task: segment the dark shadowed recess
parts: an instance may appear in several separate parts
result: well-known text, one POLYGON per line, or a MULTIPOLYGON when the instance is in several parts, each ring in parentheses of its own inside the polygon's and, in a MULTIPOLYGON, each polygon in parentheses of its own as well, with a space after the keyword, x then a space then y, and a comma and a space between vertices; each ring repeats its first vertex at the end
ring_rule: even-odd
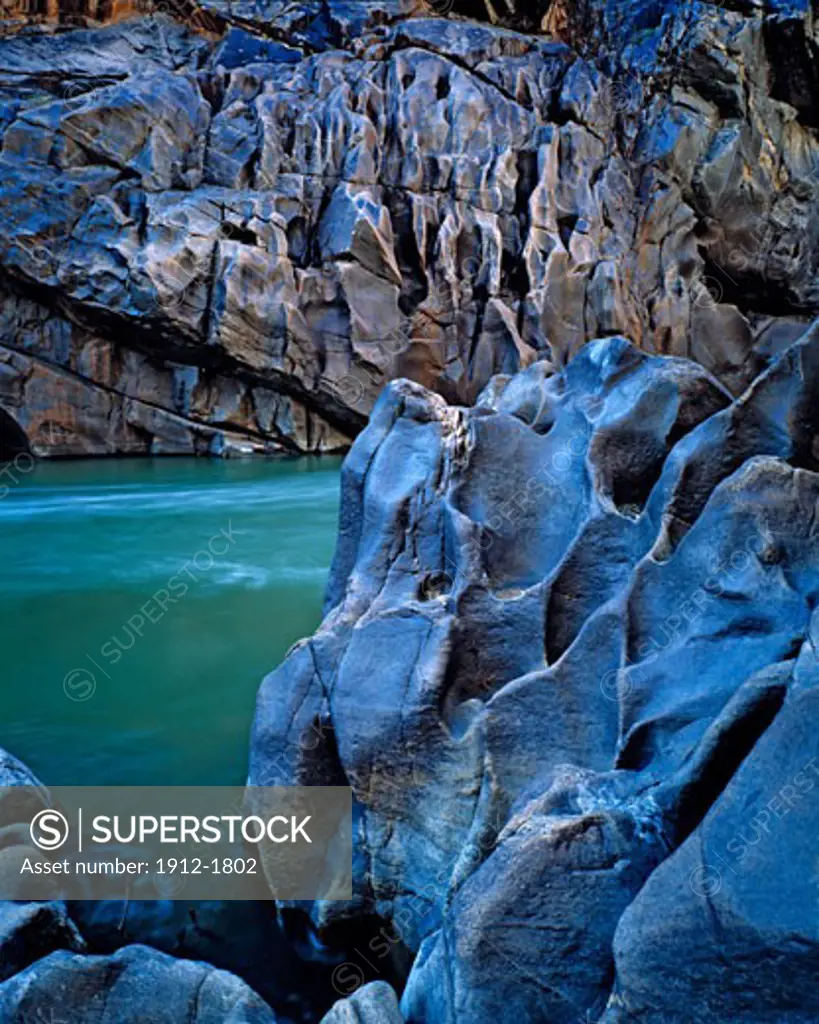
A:
POLYGON ((9 414, 0 407, 0 463, 11 461, 19 455, 30 452, 28 438, 23 430, 9 414))

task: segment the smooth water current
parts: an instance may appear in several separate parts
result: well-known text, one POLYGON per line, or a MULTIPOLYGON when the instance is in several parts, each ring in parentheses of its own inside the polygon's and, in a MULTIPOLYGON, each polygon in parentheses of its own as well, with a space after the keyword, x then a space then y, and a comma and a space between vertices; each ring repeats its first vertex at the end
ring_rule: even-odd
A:
POLYGON ((126 460, 39 463, 0 499, 0 745, 25 761, 46 785, 167 785, 242 784, 246 773, 248 736, 258 682, 279 663, 293 642, 316 629, 336 534, 340 459, 274 461, 126 460))

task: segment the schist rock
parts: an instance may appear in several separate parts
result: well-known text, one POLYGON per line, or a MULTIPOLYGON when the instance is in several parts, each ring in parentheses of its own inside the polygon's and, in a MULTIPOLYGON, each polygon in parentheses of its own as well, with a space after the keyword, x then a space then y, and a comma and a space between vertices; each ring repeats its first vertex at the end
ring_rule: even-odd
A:
POLYGON ((648 355, 619 336, 587 344, 562 370, 542 360, 516 376, 495 378, 473 408, 457 407, 408 380, 389 385, 344 464, 338 544, 323 623, 261 686, 252 740, 251 783, 350 784, 355 798, 354 900, 282 908, 304 915, 320 942, 379 920, 391 942, 368 946, 379 974, 406 962, 402 1013, 412 1024, 690 1019, 691 1006, 702 1020, 809 1020, 816 1011, 808 980, 819 952, 811 910, 811 833, 819 818, 819 754, 808 740, 816 674, 814 649, 819 582, 817 400, 819 396, 819 326, 812 326, 736 399, 702 367, 689 360, 648 355))
POLYGON ((561 367, 589 339, 620 333, 646 352, 693 358, 736 396, 803 331, 817 303, 817 125, 813 23, 808 3, 686 4, 674 0, 616 3, 609 0, 381 0, 377 3, 259 0, 117 5, 115 21, 110 6, 54 2, 40 18, 12 1, 0 40, 0 408, 37 455, 316 452, 344 449, 362 428, 386 381, 406 377, 458 404, 472 404, 494 374, 511 375, 542 359, 561 367))
POLYGON ((77 1024, 133 1024, 149 1020, 158 1024, 178 1024, 181 1020, 195 1024, 275 1024, 276 1018, 271 1009, 238 978, 203 964, 173 958, 142 946, 129 946, 110 957, 91 957, 58 950, 0 985, 0 1014, 10 1024, 23 1024, 32 1020, 58 1021, 65 1019, 77 1024))

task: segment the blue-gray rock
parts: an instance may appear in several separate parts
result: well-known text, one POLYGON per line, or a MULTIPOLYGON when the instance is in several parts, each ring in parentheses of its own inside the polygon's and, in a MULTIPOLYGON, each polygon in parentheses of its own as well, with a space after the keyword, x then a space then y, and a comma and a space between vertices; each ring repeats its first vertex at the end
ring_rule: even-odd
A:
POLYGON ((204 901, 188 902, 140 899, 138 889, 133 899, 126 901, 71 901, 67 909, 93 954, 109 954, 132 944, 145 945, 178 958, 203 961, 242 979, 277 1012, 295 1020, 309 1019, 326 1006, 333 996, 330 978, 331 970, 303 960, 287 940, 276 919, 273 903, 204 901))
POLYGON ((252 741, 250 776, 253 783, 350 783, 355 795, 358 837, 353 904, 314 904, 308 911, 313 928, 330 941, 353 919, 382 918, 391 943, 374 940, 361 952, 379 974, 392 964, 382 947, 417 955, 401 1002, 412 1024, 592 1020, 604 1012, 613 987, 612 948, 619 920, 655 870, 695 831, 741 762, 778 715, 790 688, 788 667, 808 641, 819 588, 819 546, 813 526, 819 495, 816 410, 819 331, 813 326, 736 400, 694 362, 647 356, 618 336, 592 342, 562 370, 543 362, 494 383, 473 409, 459 408, 407 381, 388 387, 344 465, 339 535, 323 625, 261 686, 252 741))
MULTIPOLYGON (((351 784, 355 797, 355 895, 351 903, 282 906, 283 919, 321 958, 405 984, 399 1012, 385 987, 366 987, 330 1012, 343 1020, 381 1014, 413 1024, 663 1020, 814 1021, 816 948, 811 869, 814 657, 819 571, 815 523, 819 484, 819 286, 816 33, 808 0, 681 4, 678 0, 417 0, 206 1, 200 8, 101 28, 10 28, 0 43, 0 424, 5 454, 327 451, 345 446, 366 424, 345 465, 339 539, 322 625, 260 689, 249 769, 253 783, 351 784)), ((105 990, 98 965, 126 964, 121 995, 128 1012, 167 976, 182 1003, 195 966, 126 947, 110 961, 56 953, 0 986, 11 1010, 47 1009, 49 963, 79 992, 105 990)), ((132 923, 131 937, 168 943, 162 908, 132 923)), ((37 936, 27 907, 9 935, 37 936)), ((110 932, 104 907, 89 931, 110 932)))
MULTIPOLYGON (((85 950, 85 943, 76 926, 70 919, 63 902, 21 902, 4 900, 0 902, 0 982, 5 980, 51 952, 62 949, 78 952, 85 950)), ((12 892, 14 880, 19 879, 19 867, 23 857, 39 859, 43 856, 30 842, 28 823, 37 812, 51 805, 51 795, 29 768, 7 751, 0 749, 0 787, 2 791, 2 814, 4 826, 0 831, 0 874, 11 873, 4 880, 4 892, 12 892)))
MULTIPOLYGON (((0 982, 4 981, 56 950, 83 952, 87 947, 76 926, 68 916, 64 904, 57 902, 44 903, 0 901, 0 982)), ((0 855, 0 859, 7 852, 5 848, 0 855)))
POLYGON ((819 880, 813 836, 819 821, 819 757, 814 726, 818 709, 819 695, 814 639, 809 636, 797 658, 786 663, 788 692, 780 711, 698 829, 653 875, 619 921, 614 942, 616 982, 604 1021, 684 1024, 693 1019, 711 1024, 728 1020, 749 1024, 806 1024, 817 1019, 819 1002, 813 982, 819 957, 819 932, 815 910, 819 880))
POLYGON ((349 998, 338 1001, 322 1019, 321 1024, 404 1024, 395 993, 391 987, 383 982, 374 982, 360 988, 349 998))
POLYGON ((175 959, 142 946, 129 946, 110 957, 90 957, 63 951, 53 953, 0 985, 0 1017, 9 1024, 29 1024, 31 1020, 69 1021, 73 1024, 140 1024, 149 1020, 154 1024, 178 1024, 181 1020, 195 1024, 275 1024, 276 1019, 270 1008, 239 979, 200 963, 175 959))
MULTIPOLYGON (((697 359, 736 396, 791 343, 818 309, 819 232, 811 12, 806 2, 686 5, 678 1, 524 0, 300 0, 209 0, 201 5, 159 3, 163 13, 101 27, 35 28, 10 20, 0 42, 0 405, 38 455, 311 452, 341 450, 362 429, 386 381, 405 376, 457 403, 472 403, 494 374, 511 375, 542 358, 560 366, 595 336, 624 334, 643 350, 697 359)), ((74 21, 108 9, 71 4, 74 21)))

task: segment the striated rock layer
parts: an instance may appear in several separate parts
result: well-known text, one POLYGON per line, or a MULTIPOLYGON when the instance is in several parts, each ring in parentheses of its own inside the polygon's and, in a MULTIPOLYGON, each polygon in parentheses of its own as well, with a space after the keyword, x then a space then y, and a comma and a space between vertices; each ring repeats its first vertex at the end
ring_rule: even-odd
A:
POLYGON ((810 839, 819 821, 819 754, 811 722, 819 678, 815 653, 819 595, 819 321, 735 399, 707 371, 690 360, 646 355, 622 337, 599 339, 582 348, 562 371, 540 361, 512 378, 496 377, 472 408, 457 407, 408 380, 390 384, 345 463, 339 540, 323 624, 261 686, 252 741, 251 783, 349 783, 354 790, 357 828, 354 901, 284 910, 308 915, 318 939, 332 945, 352 927, 372 926, 374 937, 353 960, 365 979, 404 969, 403 1015, 413 1024, 614 1021, 802 1022, 815 1019, 815 856, 810 839))
POLYGON ((801 332, 818 307, 816 42, 810 6, 805 2, 730 3, 480 0, 378 0, 377 4, 331 0, 207 0, 200 6, 172 0, 139 17, 139 5, 9 5, 0 44, 0 404, 40 455, 171 452, 324 451, 342 448, 359 432, 386 380, 405 376, 457 403, 470 405, 495 373, 512 374, 541 359, 560 367, 589 339, 622 333, 647 352, 694 358, 736 396, 801 332))

